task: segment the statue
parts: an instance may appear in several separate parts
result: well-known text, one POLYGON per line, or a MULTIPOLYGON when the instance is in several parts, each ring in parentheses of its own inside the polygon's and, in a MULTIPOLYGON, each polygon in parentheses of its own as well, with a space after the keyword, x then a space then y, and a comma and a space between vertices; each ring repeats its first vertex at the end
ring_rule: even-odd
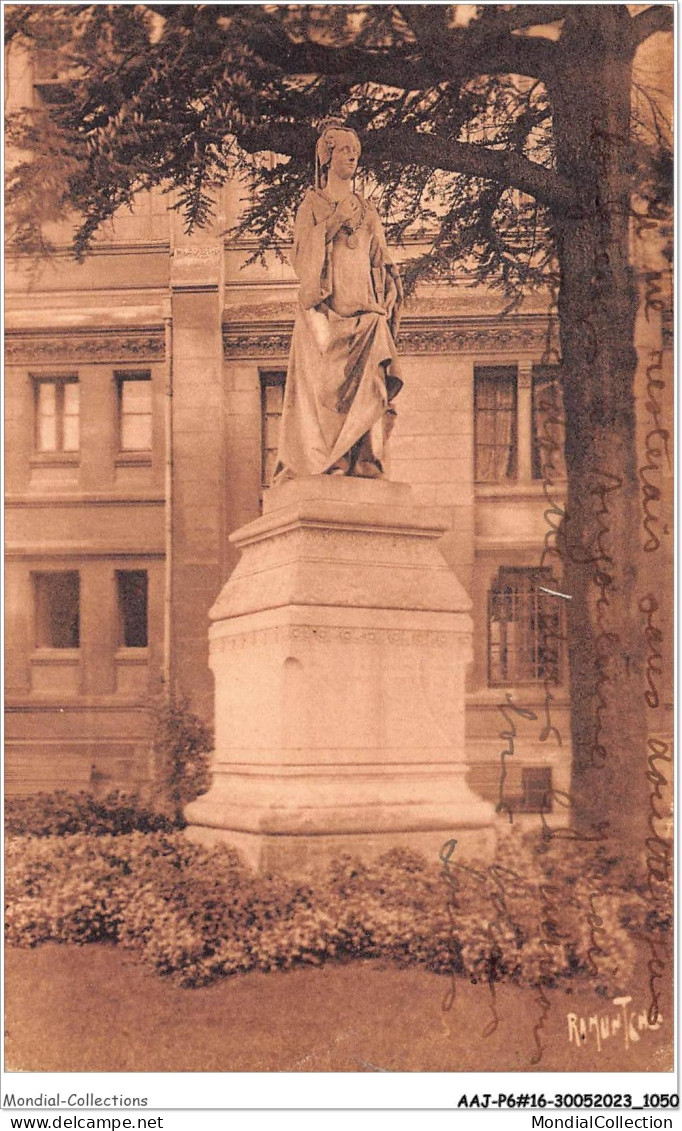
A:
POLYGON ((393 401, 402 386, 394 340, 403 293, 398 270, 391 258, 379 216, 371 203, 352 190, 361 148, 357 134, 337 118, 324 122, 316 148, 316 183, 303 200, 295 221, 292 263, 300 283, 299 307, 293 331, 282 414, 279 449, 272 482, 313 474, 348 475, 377 479, 384 474, 383 452, 395 418, 393 401))

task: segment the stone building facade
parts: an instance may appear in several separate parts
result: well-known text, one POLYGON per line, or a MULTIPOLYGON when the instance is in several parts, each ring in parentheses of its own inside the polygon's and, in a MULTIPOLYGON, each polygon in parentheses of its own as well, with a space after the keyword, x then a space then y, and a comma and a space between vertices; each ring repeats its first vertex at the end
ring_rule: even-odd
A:
MULTIPOLYGON (((10 794, 57 789, 147 789, 150 772, 150 704, 169 687, 210 720, 213 690, 208 664, 208 612, 236 561, 228 534, 259 514, 273 459, 297 286, 291 270, 277 261, 245 268, 249 245, 224 238, 239 206, 237 187, 224 191, 213 227, 188 238, 164 195, 148 194, 116 221, 82 265, 68 258, 66 228, 52 233, 61 251, 43 267, 8 257, 6 283, 6 631, 7 787, 10 794)), ((548 788, 568 789, 570 770, 567 659, 561 640, 564 602, 556 556, 543 554, 556 521, 548 497, 560 509, 564 488, 555 330, 541 295, 504 317, 500 295, 455 279, 418 293, 404 313, 399 342, 404 381, 391 448, 390 478, 408 483, 423 510, 444 512, 450 528, 441 549, 473 601, 474 659, 468 678, 466 729, 471 786, 488 799, 499 800, 501 757, 514 730, 514 758, 507 758, 504 796, 519 813, 538 813, 548 788)), ((642 324, 643 349, 656 344, 660 314, 642 324)), ((28 64, 15 83, 15 98, 32 97, 28 64)), ((662 564, 660 593, 666 594, 671 564, 662 564)), ((640 393, 645 405, 647 368, 643 364, 640 393)), ((668 500, 672 479, 663 465, 668 500)), ((408 244, 397 258, 418 252, 408 244)))

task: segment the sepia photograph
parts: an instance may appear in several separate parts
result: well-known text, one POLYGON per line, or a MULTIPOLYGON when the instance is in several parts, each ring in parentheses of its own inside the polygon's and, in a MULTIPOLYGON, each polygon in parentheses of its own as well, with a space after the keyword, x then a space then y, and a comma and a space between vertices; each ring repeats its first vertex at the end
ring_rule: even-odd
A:
POLYGON ((673 793, 674 706, 673 4, 276 3, 3 3, 5 166, 4 318, 5 556, 5 1025, 3 1103, 30 1094, 25 1074, 387 1073, 561 1073, 606 1074, 671 1074, 664 1106, 674 1106, 673 793))

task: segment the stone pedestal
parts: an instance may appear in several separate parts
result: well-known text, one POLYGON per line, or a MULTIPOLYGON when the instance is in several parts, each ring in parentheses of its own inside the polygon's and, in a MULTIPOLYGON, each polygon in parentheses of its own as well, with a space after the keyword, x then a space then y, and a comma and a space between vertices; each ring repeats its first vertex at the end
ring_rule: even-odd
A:
POLYGON ((243 555, 211 611, 210 662, 215 679, 216 743, 211 791, 186 808, 191 839, 206 843, 228 842, 258 869, 307 871, 344 851, 368 858, 397 845, 410 846, 435 859, 446 839, 457 838, 459 856, 488 856, 493 847, 493 809, 467 787, 464 741, 464 679, 471 652, 470 600, 436 546, 447 525, 413 505, 408 484, 316 475, 287 483, 269 492, 264 515, 231 535, 243 555))

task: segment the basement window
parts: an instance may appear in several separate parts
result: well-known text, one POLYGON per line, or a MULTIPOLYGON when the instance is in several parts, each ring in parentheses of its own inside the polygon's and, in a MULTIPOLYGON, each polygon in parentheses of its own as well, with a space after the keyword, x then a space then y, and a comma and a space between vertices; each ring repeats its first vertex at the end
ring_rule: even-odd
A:
POLYGON ((146 648, 148 643, 148 576, 146 570, 130 570, 126 571, 116 571, 117 596, 119 625, 119 646, 126 648, 146 648))
POLYGON ((34 574, 34 586, 36 622, 36 644, 37 648, 74 649, 80 647, 80 580, 78 571, 39 573, 34 574))

